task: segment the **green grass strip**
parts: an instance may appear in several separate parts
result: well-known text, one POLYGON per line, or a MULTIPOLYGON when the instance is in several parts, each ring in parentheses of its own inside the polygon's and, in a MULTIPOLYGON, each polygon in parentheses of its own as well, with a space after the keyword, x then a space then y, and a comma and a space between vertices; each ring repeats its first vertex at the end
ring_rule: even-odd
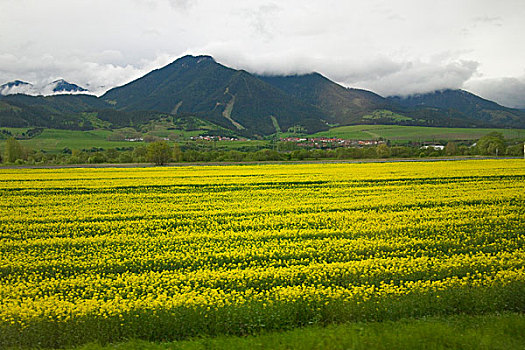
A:
POLYGON ((212 338, 199 338, 191 340, 166 343, 157 343, 135 340, 102 346, 97 344, 89 344, 75 349, 79 350, 152 349, 156 350, 171 349, 245 349, 249 350, 266 349, 369 349, 473 349, 525 349, 525 315, 518 313, 503 313, 478 316, 462 315, 416 319, 404 319, 396 321, 361 323, 349 323, 324 327, 306 327, 284 332, 270 332, 252 336, 241 337, 223 336, 212 338))

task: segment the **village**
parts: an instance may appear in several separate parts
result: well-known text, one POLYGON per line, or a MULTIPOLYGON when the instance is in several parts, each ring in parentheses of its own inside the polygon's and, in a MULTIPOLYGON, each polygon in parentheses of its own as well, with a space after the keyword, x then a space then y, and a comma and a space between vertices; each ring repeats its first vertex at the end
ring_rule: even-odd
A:
POLYGON ((375 146, 381 144, 385 144, 385 141, 381 140, 354 140, 344 139, 332 137, 316 137, 312 138, 292 137, 287 137, 278 139, 282 142, 292 142, 297 144, 298 146, 308 148, 325 148, 348 147, 371 146, 375 146))

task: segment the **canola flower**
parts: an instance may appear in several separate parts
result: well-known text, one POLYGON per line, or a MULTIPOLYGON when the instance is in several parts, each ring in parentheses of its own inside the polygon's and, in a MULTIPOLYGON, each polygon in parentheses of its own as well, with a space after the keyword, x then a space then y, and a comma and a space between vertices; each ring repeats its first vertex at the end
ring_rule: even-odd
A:
POLYGON ((244 334, 263 329, 284 329, 300 325, 361 320, 387 320, 402 317, 468 312, 473 313, 525 309, 525 163, 521 160, 482 160, 476 161, 350 164, 326 164, 116 169, 54 169, 0 170, 0 346, 68 346, 91 341, 114 341, 131 337, 155 340, 177 339, 202 334, 244 334))

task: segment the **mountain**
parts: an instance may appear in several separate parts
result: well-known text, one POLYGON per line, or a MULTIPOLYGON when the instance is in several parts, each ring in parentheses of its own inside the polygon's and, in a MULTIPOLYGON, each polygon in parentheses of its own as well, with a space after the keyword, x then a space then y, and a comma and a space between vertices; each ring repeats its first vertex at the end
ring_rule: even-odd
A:
POLYGON ((464 113, 469 113, 476 112, 480 110, 500 110, 509 109, 491 101, 487 100, 463 90, 458 90, 446 89, 424 94, 416 94, 404 97, 398 96, 389 97, 388 99, 405 106, 412 107, 435 107, 445 109, 454 109, 464 113))
POLYGON ((53 94, 60 93, 78 93, 87 92, 88 90, 75 84, 71 83, 68 82, 63 79, 58 79, 60 80, 56 80, 49 84, 44 88, 44 92, 50 90, 53 94))
POLYGON ((214 123, 236 131, 242 134, 253 134, 266 135, 292 128, 297 128, 310 132, 314 132, 327 129, 326 123, 327 113, 312 105, 304 102, 265 82, 246 71, 233 69, 222 65, 209 56, 185 56, 162 68, 154 71, 126 85, 110 90, 100 98, 121 110, 153 110, 174 114, 182 112, 195 113, 199 116, 214 123))
POLYGON ((60 94, 51 96, 35 96, 20 94, 10 95, 1 98, 2 101, 22 107, 25 106, 41 107, 54 113, 75 113, 100 109, 111 108, 111 106, 104 101, 92 95, 81 94, 69 95, 60 94))
POLYGON ((451 127, 525 127, 525 120, 523 112, 518 110, 507 108, 462 90, 445 90, 422 95, 415 95, 403 98, 399 97, 384 98, 372 92, 365 90, 346 88, 317 73, 303 75, 281 76, 259 76, 260 79, 305 102, 313 105, 328 113, 327 121, 331 124, 347 125, 354 124, 386 124, 451 127))
POLYGON ((257 76, 262 80, 280 89, 286 93, 302 101, 313 105, 322 110, 327 112, 327 121, 332 124, 339 124, 344 125, 357 123, 365 121, 361 117, 372 114, 375 110, 395 109, 392 103, 388 100, 372 92, 365 90, 346 88, 332 81, 318 73, 310 73, 312 74, 284 76, 257 76))
POLYGON ((75 84, 67 82, 63 79, 59 79, 43 86, 37 86, 23 81, 17 80, 0 85, 0 95, 4 96, 18 94, 24 94, 34 96, 42 95, 47 96, 52 95, 63 94, 86 93, 88 90, 75 84))
POLYGON ((0 95, 4 95, 3 96, 11 94, 29 94, 34 93, 34 88, 33 84, 18 80, 17 80, 10 82, 0 85, 0 95))
POLYGON ((410 114, 431 114, 436 111, 442 115, 461 120, 466 123, 470 123, 474 126, 507 127, 525 127, 525 113, 517 109, 508 108, 463 90, 457 90, 447 89, 424 94, 417 94, 405 97, 396 96, 387 98, 391 101, 414 111, 410 114))
POLYGON ((63 129, 88 130, 92 128, 91 122, 80 115, 83 113, 112 107, 95 96, 89 95, 67 95, 45 96, 33 96, 21 94, 15 94, 1 97, 0 102, 0 127, 43 127, 63 129))
MULTIPOLYGON (((504 107, 463 90, 446 90, 404 97, 394 97, 384 98, 370 91, 346 88, 317 73, 286 76, 258 76, 219 64, 211 56, 184 56, 167 65, 125 85, 111 89, 99 98, 81 93, 86 89, 62 80, 57 80, 47 86, 52 96, 31 96, 24 94, 0 96, 0 126, 34 126, 84 130, 103 125, 110 128, 129 127, 139 128, 160 118, 164 120, 183 115, 205 121, 211 130, 222 131, 228 129, 235 134, 249 136, 262 136, 290 130, 311 133, 327 129, 332 125, 373 124, 411 125, 446 127, 488 127, 525 128, 525 112, 504 107)), ((35 86, 24 82, 16 81, 2 85, 1 91, 31 91, 35 86)))
POLYGON ((138 130, 151 128, 160 123, 170 130, 181 130, 194 131, 198 130, 207 135, 215 134, 225 136, 234 135, 228 130, 224 129, 217 125, 188 114, 179 114, 174 116, 154 111, 128 111, 116 110, 109 104, 96 96, 79 94, 71 95, 35 96, 18 94, 0 97, 0 127, 26 127, 49 128, 76 130, 91 130, 97 128, 105 128, 116 129, 128 127, 132 127, 138 130))
POLYGON ((139 127, 156 120, 170 118, 173 123, 173 127, 182 120, 189 120, 196 124, 195 118, 187 117, 172 118, 164 113, 152 111, 117 111, 105 102, 95 96, 86 95, 31 96, 19 94, 3 97, 0 101, 0 127, 38 127, 75 130, 90 130, 101 127, 115 129, 126 127, 139 127))

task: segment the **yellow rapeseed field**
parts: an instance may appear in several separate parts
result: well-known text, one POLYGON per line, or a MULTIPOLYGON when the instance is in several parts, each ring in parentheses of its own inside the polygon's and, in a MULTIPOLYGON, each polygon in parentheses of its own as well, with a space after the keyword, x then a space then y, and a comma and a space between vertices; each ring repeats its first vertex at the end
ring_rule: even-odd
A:
POLYGON ((167 340, 207 334, 245 334, 265 329, 285 329, 302 325, 361 320, 392 320, 400 317, 513 310, 525 312, 525 160, 483 160, 475 161, 344 164, 261 165, 147 168, 0 170, 0 346, 67 346, 92 341, 107 342, 130 338, 167 340))

